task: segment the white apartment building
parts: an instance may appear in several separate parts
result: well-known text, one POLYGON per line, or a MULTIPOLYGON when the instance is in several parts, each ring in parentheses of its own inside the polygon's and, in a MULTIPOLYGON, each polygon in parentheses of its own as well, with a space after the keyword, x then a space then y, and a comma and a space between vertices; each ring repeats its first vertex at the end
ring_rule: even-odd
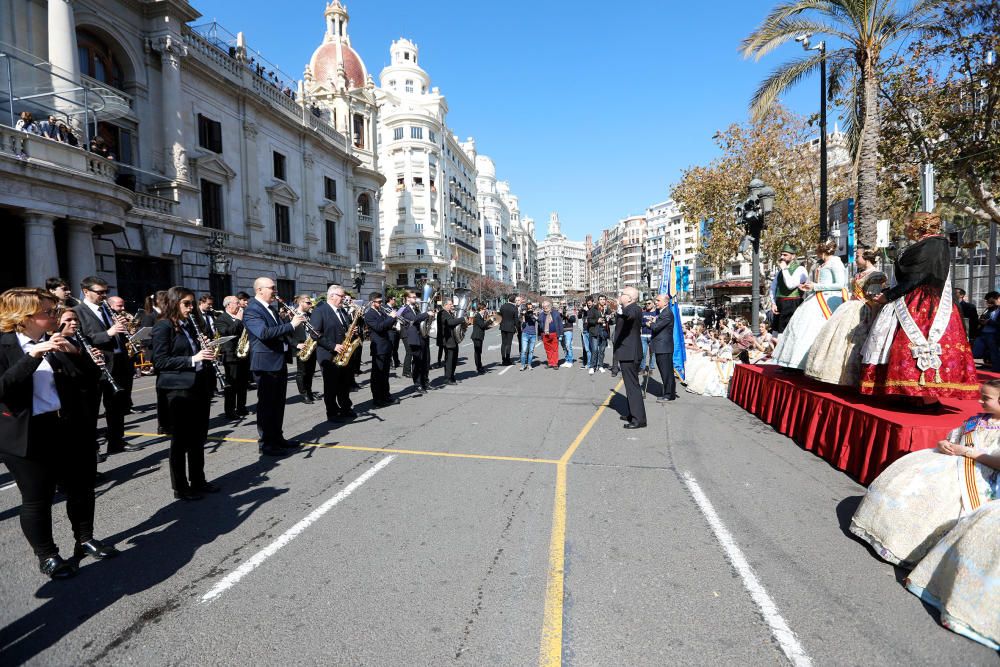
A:
POLYGON ((214 24, 197 25, 200 13, 187 2, 63 1, 26 0, 1 4, 0 43, 13 68, 0 74, 0 107, 12 113, 0 116, 0 226, 8 242, 26 251, 8 253, 0 269, 0 289, 20 284, 40 285, 48 276, 61 275, 76 284, 89 273, 105 278, 133 311, 145 295, 177 283, 218 296, 251 288, 254 277, 266 275, 276 278, 281 296, 323 291, 331 281, 349 284, 356 264, 367 272, 366 288, 381 285, 377 194, 383 182, 373 149, 374 88, 347 35, 347 12, 337 0, 326 7, 326 33, 308 68, 305 92, 250 47, 243 35, 232 35, 214 24), (13 114, 29 110, 42 119, 52 113, 76 128, 80 148, 12 129, 13 114), (89 136, 103 138, 114 160, 83 150, 89 136))
POLYGON ((596 293, 614 294, 626 286, 634 286, 645 292, 647 288, 642 271, 646 267, 644 245, 646 233, 646 216, 638 215, 624 218, 611 228, 602 231, 600 239, 591 246, 588 264, 591 290, 596 293))
POLYGON ((511 216, 508 204, 509 190, 505 195, 498 186, 494 162, 486 155, 476 155, 476 192, 482 228, 481 250, 482 258, 482 275, 513 285, 511 244, 511 216))
POLYGON ((697 282, 697 273, 700 244, 700 237, 697 225, 687 222, 675 201, 669 199, 649 207, 646 212, 645 258, 652 292, 658 292, 661 281, 664 251, 668 248, 672 251, 674 266, 687 267, 689 277, 688 282, 689 292, 678 292, 678 297, 684 300, 691 300, 697 282))
POLYGON ((522 218, 520 212, 519 197, 510 193, 510 184, 505 181, 499 181, 497 187, 510 213, 510 267, 513 284, 518 292, 538 292, 537 259, 537 242, 534 238, 535 225, 533 219, 529 217, 522 218))
POLYGON ((552 212, 550 216, 547 238, 538 243, 538 262, 539 290, 542 295, 558 299, 581 296, 590 290, 587 278, 587 257, 585 243, 570 241, 562 233, 558 213, 552 212))
POLYGON ((412 41, 401 39, 391 43, 390 64, 380 73, 380 87, 375 92, 380 109, 378 121, 378 150, 381 167, 386 180, 383 188, 380 227, 383 231, 381 246, 389 283, 397 285, 418 287, 428 278, 456 287, 466 287, 481 270, 481 233, 476 195, 476 150, 472 138, 462 144, 449 130, 446 121, 448 110, 446 99, 437 87, 431 88, 429 75, 419 66, 419 49, 412 41))

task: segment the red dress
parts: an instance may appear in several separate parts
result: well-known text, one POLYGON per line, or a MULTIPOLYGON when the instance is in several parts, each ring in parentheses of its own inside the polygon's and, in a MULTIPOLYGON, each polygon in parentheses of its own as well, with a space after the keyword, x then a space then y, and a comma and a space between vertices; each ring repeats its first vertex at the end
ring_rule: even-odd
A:
MULTIPOLYGON (((978 399, 979 390, 973 357, 957 304, 954 303, 944 334, 939 341, 941 365, 939 369, 921 372, 911 350, 911 341, 901 326, 895 330, 886 364, 863 364, 860 389, 861 393, 871 395, 892 395, 978 399)), ((883 292, 889 302, 902 297, 910 315, 922 334, 927 337, 938 308, 949 271, 949 250, 947 240, 940 236, 930 236, 906 249, 897 260, 896 269, 897 286, 883 292)), ((890 302, 884 309, 890 311, 894 308, 890 302)))

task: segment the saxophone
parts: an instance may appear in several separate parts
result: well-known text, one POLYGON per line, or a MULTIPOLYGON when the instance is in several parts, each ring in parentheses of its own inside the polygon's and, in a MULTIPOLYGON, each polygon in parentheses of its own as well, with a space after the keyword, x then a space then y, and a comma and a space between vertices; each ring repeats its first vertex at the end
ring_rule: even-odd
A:
POLYGON ((248 331, 245 326, 237 343, 236 352, 237 358, 242 359, 246 358, 249 352, 250 347, 248 335, 248 331))
POLYGON ((339 367, 344 367, 348 366, 354 354, 361 344, 361 340, 358 329, 361 320, 364 314, 364 308, 356 308, 354 316, 346 332, 342 345, 341 351, 334 356, 333 360, 335 365, 339 367))

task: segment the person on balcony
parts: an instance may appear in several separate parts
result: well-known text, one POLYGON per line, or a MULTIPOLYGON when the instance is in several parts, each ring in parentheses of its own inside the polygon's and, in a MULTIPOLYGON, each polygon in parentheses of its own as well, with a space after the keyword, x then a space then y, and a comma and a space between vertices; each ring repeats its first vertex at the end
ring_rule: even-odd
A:
POLYGON ((18 120, 15 125, 15 129, 32 134, 39 134, 39 129, 37 124, 34 120, 32 113, 27 111, 21 112, 18 120))

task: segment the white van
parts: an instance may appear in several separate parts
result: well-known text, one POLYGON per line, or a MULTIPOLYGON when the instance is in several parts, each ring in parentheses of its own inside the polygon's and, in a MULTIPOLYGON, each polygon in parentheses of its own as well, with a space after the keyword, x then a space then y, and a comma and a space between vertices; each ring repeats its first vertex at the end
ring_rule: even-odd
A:
POLYGON ((681 323, 685 324, 689 322, 701 323, 704 317, 706 308, 703 306, 686 303, 681 303, 679 307, 681 318, 681 323))

